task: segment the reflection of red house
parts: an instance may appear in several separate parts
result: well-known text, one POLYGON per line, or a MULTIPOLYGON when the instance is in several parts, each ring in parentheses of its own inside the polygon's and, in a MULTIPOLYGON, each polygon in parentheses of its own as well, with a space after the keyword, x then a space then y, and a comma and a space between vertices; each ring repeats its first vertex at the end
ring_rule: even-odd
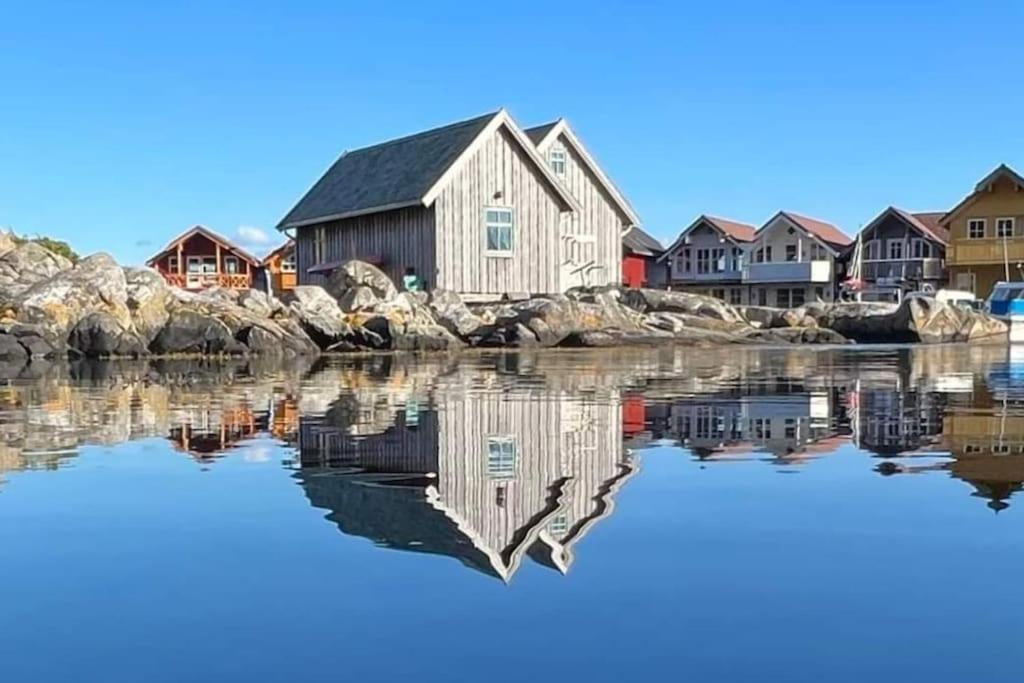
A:
POLYGON ((637 394, 629 394, 624 397, 622 402, 623 410, 623 435, 630 436, 645 431, 646 427, 646 406, 643 395, 637 394))
POLYGON ((664 248, 658 241, 638 227, 634 226, 622 234, 623 250, 622 278, 624 286, 633 288, 661 286, 665 279, 657 276, 653 269, 657 268, 656 260, 664 253, 664 248))
POLYGON ((177 237, 159 252, 147 261, 147 265, 158 270, 171 285, 190 290, 196 290, 214 286, 236 289, 248 289, 252 287, 253 277, 260 265, 259 260, 227 239, 202 226, 196 226, 177 237))

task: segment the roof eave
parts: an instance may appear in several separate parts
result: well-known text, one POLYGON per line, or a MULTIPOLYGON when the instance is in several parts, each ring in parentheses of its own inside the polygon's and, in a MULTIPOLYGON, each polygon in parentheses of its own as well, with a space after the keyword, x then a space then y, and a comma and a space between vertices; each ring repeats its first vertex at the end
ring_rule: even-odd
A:
POLYGON ((294 228, 307 227, 313 225, 356 217, 416 206, 424 206, 423 200, 417 199, 378 206, 301 220, 278 223, 277 229, 281 231, 294 228))

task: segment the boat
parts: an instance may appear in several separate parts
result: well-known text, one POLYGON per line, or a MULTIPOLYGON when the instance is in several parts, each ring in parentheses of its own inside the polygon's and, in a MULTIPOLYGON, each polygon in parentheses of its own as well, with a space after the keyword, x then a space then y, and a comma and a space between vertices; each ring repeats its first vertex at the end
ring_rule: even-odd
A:
POLYGON ((1009 339, 1011 343, 1017 343, 1024 342, 1024 281, 1013 282, 1003 281, 996 283, 991 294, 985 303, 985 311, 990 315, 1007 323, 1009 327, 1009 339))

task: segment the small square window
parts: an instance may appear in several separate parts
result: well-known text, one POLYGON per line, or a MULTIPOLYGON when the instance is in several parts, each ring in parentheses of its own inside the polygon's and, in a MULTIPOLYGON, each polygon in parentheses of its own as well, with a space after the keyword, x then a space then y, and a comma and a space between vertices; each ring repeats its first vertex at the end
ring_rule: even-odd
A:
POLYGON ((1000 218, 996 220, 996 236, 1000 238, 1006 237, 1008 238, 1013 236, 1014 230, 1014 218, 1000 218))
POLYGON ((486 250, 493 255, 510 255, 513 248, 513 211, 509 208, 487 208, 486 213, 486 250))
POLYGON ((237 258, 231 256, 227 256, 224 261, 225 272, 231 274, 235 274, 239 272, 239 264, 237 258))
POLYGON ((179 263, 177 256, 170 256, 167 261, 167 267, 170 272, 177 272, 179 263))
POLYGON ((985 219, 970 219, 967 226, 968 232, 968 237, 971 239, 981 239, 985 237, 985 219))
POLYGON ((564 149, 560 148, 552 148, 550 152, 550 162, 551 168, 555 175, 560 177, 564 177, 566 170, 566 153, 564 149))
POLYGON ((295 273, 297 268, 295 252, 293 251, 282 257, 280 269, 284 273, 295 273))
POLYGON ((903 260, 903 242, 899 240, 890 240, 888 243, 888 256, 889 260, 903 260))

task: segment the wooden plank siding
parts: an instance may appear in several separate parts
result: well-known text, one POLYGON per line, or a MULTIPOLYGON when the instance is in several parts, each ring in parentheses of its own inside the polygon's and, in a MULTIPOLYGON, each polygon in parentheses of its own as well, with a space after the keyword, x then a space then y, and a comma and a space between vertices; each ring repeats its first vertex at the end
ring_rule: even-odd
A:
POLYGON ((315 232, 323 228, 325 242, 322 262, 335 262, 356 259, 365 260, 377 265, 397 283, 401 282, 401 278, 408 266, 412 266, 426 280, 429 287, 434 287, 438 281, 434 255, 435 246, 434 211, 432 207, 409 207, 400 209, 370 214, 296 229, 296 240, 298 279, 301 285, 322 284, 326 278, 323 274, 310 274, 309 269, 319 264, 315 254, 315 232))
POLYGON ((576 236, 583 239, 564 240, 561 254, 562 262, 580 265, 592 262, 598 267, 582 280, 578 277, 563 276, 562 289, 582 285, 599 286, 622 283, 622 232, 633 222, 619 210, 613 200, 564 135, 560 135, 546 151, 545 156, 548 160, 552 149, 564 150, 566 162, 565 172, 561 180, 569 192, 582 207, 582 211, 567 213, 562 216, 561 234, 576 236))
POLYGON ((499 128, 462 166, 436 199, 433 212, 436 218, 437 274, 432 285, 466 294, 553 293, 560 291, 559 272, 559 233, 561 211, 555 191, 545 182, 527 156, 504 128, 499 128), (486 256, 485 211, 487 207, 513 208, 514 212, 513 249, 510 257, 486 256))
POLYGON ((488 550, 501 557, 503 565, 495 569, 509 576, 538 533, 559 517, 566 528, 555 536, 561 537, 592 513, 603 484, 619 475, 623 454, 621 431, 621 404, 618 400, 607 404, 583 403, 562 395, 549 394, 511 397, 498 394, 451 397, 440 406, 437 495, 445 509, 452 511, 488 550), (509 439, 515 448, 514 470, 502 476, 488 470, 490 438, 509 439))

